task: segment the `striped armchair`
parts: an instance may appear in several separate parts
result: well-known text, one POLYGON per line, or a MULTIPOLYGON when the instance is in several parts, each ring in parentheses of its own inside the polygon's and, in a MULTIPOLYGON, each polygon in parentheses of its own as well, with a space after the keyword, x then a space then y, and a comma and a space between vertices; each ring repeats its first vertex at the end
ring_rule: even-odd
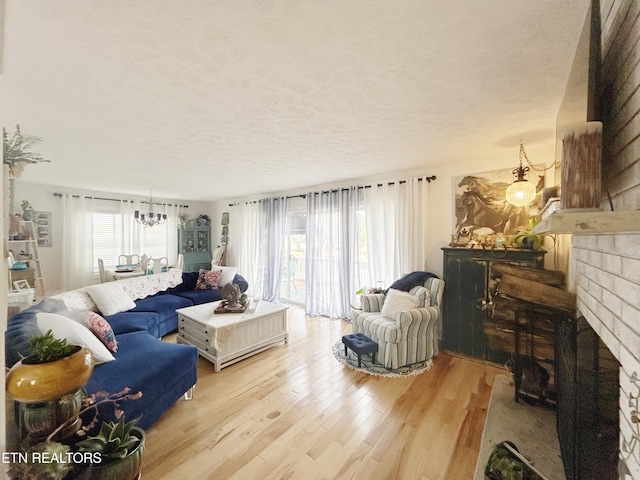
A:
POLYGON ((374 294, 362 295, 361 302, 362 310, 352 310, 352 325, 353 333, 362 333, 378 344, 377 360, 388 368, 396 369, 402 366, 430 359, 438 353, 438 343, 441 320, 441 308, 444 286, 444 281, 437 278, 430 278, 425 281, 424 287, 420 286, 412 288, 409 293, 417 296, 421 305, 429 305, 400 312, 395 318, 384 317, 381 313, 385 297, 383 294, 374 294))

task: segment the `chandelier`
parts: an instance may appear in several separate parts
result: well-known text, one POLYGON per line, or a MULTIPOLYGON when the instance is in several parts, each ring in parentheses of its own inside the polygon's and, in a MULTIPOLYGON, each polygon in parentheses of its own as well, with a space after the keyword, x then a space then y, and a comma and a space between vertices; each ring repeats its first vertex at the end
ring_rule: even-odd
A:
POLYGON ((528 161, 522 142, 520 145, 519 162, 519 166, 512 172, 516 179, 506 190, 506 200, 513 205, 519 207, 525 206, 532 202, 536 195, 536 187, 531 183, 526 180, 525 175, 531 169, 527 166, 523 167, 522 162, 523 158, 528 161))
POLYGON ((150 191, 150 195, 148 203, 149 209, 148 213, 142 213, 138 210, 134 210, 134 217, 137 223, 145 226, 152 227, 156 225, 161 225, 167 223, 167 216, 165 212, 165 214, 153 213, 153 205, 160 205, 155 203, 150 191))

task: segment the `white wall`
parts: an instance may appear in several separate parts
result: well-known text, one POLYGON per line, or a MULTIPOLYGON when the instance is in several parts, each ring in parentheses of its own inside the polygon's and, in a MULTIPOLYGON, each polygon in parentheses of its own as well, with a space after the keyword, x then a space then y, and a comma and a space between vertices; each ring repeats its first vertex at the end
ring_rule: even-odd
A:
MULTIPOLYGON (((148 200, 148 197, 142 197, 104 192, 72 190, 54 186, 30 184, 21 182, 19 178, 16 182, 16 191, 15 198, 17 207, 24 200, 28 200, 33 208, 37 211, 51 211, 52 225, 51 247, 39 247, 41 264, 47 295, 51 295, 60 292, 62 288, 62 280, 59 274, 62 264, 62 222, 61 218, 62 198, 54 196, 54 193, 69 193, 106 198, 137 200, 148 200)), ((177 203, 189 206, 185 211, 194 218, 199 214, 207 214, 212 215, 211 204, 199 202, 180 201, 153 197, 157 202, 177 203)))

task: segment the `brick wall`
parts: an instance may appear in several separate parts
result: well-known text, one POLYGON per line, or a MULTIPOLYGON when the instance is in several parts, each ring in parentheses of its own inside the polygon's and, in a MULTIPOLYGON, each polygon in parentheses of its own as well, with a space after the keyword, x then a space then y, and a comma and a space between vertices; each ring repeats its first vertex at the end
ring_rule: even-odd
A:
MULTIPOLYGON (((640 479, 640 442, 635 444, 631 453, 627 453, 635 435, 640 435, 640 429, 631 420, 630 395, 639 395, 638 388, 630 379, 635 372, 640 376, 640 224, 637 232, 602 235, 573 235, 569 278, 578 297, 578 308, 620 362, 620 455, 630 473, 620 473, 620 479, 640 479)), ((599 103, 599 118, 603 123, 603 190, 609 193, 614 210, 620 211, 640 208, 640 2, 633 0, 600 0, 601 40, 601 66, 598 89, 599 103)), ((603 204, 604 208, 610 210, 608 198, 603 204)))
POLYGON ((576 235, 572 236, 571 269, 572 288, 578 296, 578 309, 587 320, 621 364, 620 379, 620 452, 631 474, 619 478, 640 478, 640 445, 636 445, 631 454, 627 452, 635 434, 639 433, 636 426, 631 421, 631 408, 629 404, 630 395, 638 396, 638 388, 633 385, 630 379, 635 371, 640 377, 640 233, 593 235, 576 235))

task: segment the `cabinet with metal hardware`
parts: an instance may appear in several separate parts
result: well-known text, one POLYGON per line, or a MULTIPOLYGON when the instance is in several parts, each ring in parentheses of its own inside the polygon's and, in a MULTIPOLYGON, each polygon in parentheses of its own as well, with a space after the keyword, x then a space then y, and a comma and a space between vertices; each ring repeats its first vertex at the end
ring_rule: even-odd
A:
POLYGON ((445 282, 443 305, 442 343, 443 349, 449 352, 502 364, 510 358, 510 354, 504 351, 490 348, 484 329, 485 317, 490 314, 491 292, 495 290, 490 274, 492 265, 497 262, 515 264, 543 269, 545 250, 470 248, 444 247, 443 252, 443 278, 445 282))

